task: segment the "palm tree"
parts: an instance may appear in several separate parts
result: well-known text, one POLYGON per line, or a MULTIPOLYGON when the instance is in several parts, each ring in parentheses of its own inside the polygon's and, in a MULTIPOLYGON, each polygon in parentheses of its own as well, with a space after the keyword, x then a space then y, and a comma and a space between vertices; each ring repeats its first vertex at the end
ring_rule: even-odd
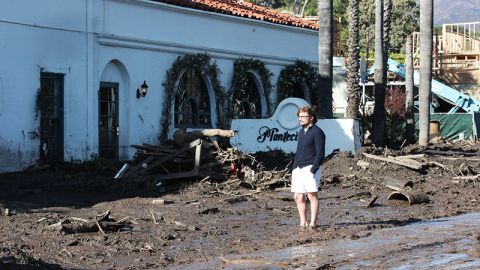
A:
POLYGON ((422 0, 420 3, 420 70, 419 97, 419 145, 424 146, 428 145, 429 139, 430 106, 431 92, 432 67, 433 29, 433 0, 422 0))
POLYGON ((320 111, 322 117, 328 118, 332 118, 332 75, 333 71, 332 67, 333 57, 333 0, 319 0, 318 3, 319 27, 319 43, 318 47, 319 67, 319 75, 320 77, 318 89, 318 104, 320 111))
POLYGON ((415 140, 415 133, 414 116, 413 109, 414 95, 413 90, 414 92, 413 65, 413 57, 412 38, 411 34, 407 36, 406 44, 405 67, 405 95, 406 117, 406 130, 405 137, 408 143, 413 143, 415 140))
POLYGON ((351 118, 359 118, 359 98, 360 94, 359 77, 358 73, 359 69, 359 0, 349 0, 349 4, 347 9, 348 23, 348 56, 349 60, 347 64, 347 100, 348 104, 346 110, 346 117, 351 118))
POLYGON ((387 81, 388 63, 390 44, 391 22, 392 22, 391 17, 392 19, 392 0, 384 0, 383 9, 384 14, 383 15, 383 35, 384 41, 383 39, 384 47, 384 79, 385 83, 387 81))
POLYGON ((373 141, 376 146, 384 146, 385 126, 385 108, 384 104, 385 98, 384 71, 384 56, 383 49, 384 51, 383 36, 383 0, 375 0, 375 70, 374 74, 375 92, 375 98, 373 131, 373 141))

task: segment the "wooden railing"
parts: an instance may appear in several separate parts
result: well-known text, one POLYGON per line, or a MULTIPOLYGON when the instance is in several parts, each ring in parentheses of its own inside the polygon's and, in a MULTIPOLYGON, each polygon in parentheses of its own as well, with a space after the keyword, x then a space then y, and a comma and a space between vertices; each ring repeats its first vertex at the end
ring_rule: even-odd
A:
MULTIPOLYGON (((437 34, 433 36, 433 50, 432 54, 433 60, 433 69, 480 69, 480 22, 471 22, 469 23, 443 24, 441 35, 437 34)), ((418 32, 413 33, 414 67, 419 68, 420 46, 420 33, 418 32)))
POLYGON ((443 53, 480 53, 480 22, 473 22, 471 23, 443 24, 442 27, 442 37, 443 53))

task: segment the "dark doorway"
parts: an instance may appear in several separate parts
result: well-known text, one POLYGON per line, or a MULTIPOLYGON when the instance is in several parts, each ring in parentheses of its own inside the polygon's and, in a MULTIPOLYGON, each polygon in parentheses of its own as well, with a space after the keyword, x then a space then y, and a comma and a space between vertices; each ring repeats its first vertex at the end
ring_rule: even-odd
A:
POLYGON ((119 131, 118 96, 118 83, 109 83, 103 82, 100 84, 99 95, 99 156, 106 159, 113 160, 118 160, 119 131))
POLYGON ((64 74, 46 73, 41 73, 40 78, 41 84, 39 93, 37 99, 37 105, 39 109, 40 123, 40 159, 44 161, 63 161, 64 157, 64 104, 63 100, 64 96, 64 74))

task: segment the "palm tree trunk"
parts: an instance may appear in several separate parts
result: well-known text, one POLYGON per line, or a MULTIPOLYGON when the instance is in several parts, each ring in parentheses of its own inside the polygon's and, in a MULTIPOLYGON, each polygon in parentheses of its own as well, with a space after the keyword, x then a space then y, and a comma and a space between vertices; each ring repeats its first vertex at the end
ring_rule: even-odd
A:
POLYGON ((414 98, 414 80, 413 75, 414 71, 413 66, 413 56, 412 39, 412 35, 407 36, 406 45, 405 68, 405 95, 406 117, 406 132, 405 137, 408 143, 413 143, 415 140, 415 130, 413 106, 414 98))
POLYGON ((391 22, 392 12, 392 0, 384 0, 383 8, 384 12, 383 17, 383 30, 384 58, 384 80, 386 84, 387 82, 388 63, 390 44, 391 22))
POLYGON ((318 3, 319 25, 319 43, 318 47, 319 65, 319 74, 320 78, 318 87, 317 88, 317 104, 318 104, 321 117, 332 118, 332 77, 333 71, 332 67, 333 57, 333 0, 319 0, 318 3))
POLYGON ((373 139, 374 144, 378 146, 384 146, 385 128, 385 108, 384 104, 385 100, 384 69, 384 62, 383 60, 384 56, 383 49, 384 51, 383 36, 383 0, 375 0, 375 70, 374 74, 375 92, 374 121, 373 126, 374 126, 373 139))
POLYGON ((293 14, 295 15, 299 15, 300 13, 301 0, 294 0, 293 7, 293 14))
POLYGON ((433 0, 422 0, 420 3, 420 72, 419 95, 419 145, 425 146, 428 145, 429 139, 430 106, 431 96, 432 63, 433 31, 433 0))
POLYGON ((348 56, 349 60, 347 64, 347 100, 346 117, 351 118, 359 118, 360 89, 359 82, 359 52, 360 54, 359 45, 359 0, 349 0, 349 4, 347 9, 348 21, 348 56))

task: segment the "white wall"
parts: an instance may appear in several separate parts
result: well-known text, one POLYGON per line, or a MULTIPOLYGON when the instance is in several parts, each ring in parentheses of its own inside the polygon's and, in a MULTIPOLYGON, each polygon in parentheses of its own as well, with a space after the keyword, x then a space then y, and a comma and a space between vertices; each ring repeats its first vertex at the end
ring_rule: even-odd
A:
POLYGON ((30 133, 38 131, 39 121, 35 117, 35 105, 36 95, 40 85, 40 71, 65 74, 65 152, 75 154, 74 158, 84 158, 77 154, 84 152, 86 147, 85 138, 86 121, 78 121, 77 119, 85 119, 84 105, 86 101, 85 97, 88 92, 85 82, 86 64, 85 36, 83 28, 85 24, 82 11, 83 1, 52 1, 51 5, 46 5, 37 1, 11 1, 5 0, 0 2, 0 55, 1 62, 0 69, 0 79, 2 83, 0 90, 0 124, 2 128, 0 132, 0 171, 9 171, 21 169, 35 162, 38 158, 38 151, 39 145, 38 138, 32 138, 30 133), (69 123, 76 123, 74 128, 69 123))
POLYGON ((315 31, 211 13, 142 0, 1 0, 0 6, 0 126, 0 172, 20 170, 35 163, 39 156, 39 140, 28 135, 38 129, 39 121, 35 117, 35 102, 41 70, 65 74, 64 89, 64 136, 65 160, 85 160, 98 151, 98 89, 101 81, 119 82, 120 110, 120 159, 130 159, 135 151, 129 145, 145 142, 156 143, 161 130, 160 123, 164 93, 163 84, 166 73, 177 57, 186 53, 208 53, 221 71, 220 80, 225 89, 229 90, 233 71, 233 61, 241 56, 263 60, 274 74, 271 84, 275 84, 278 73, 285 65, 293 63, 297 58, 317 63, 317 35, 315 31), (146 80, 149 88, 146 98, 136 99, 135 90, 146 80))
POLYGON ((317 31, 281 25, 265 22, 190 9, 155 2, 134 0, 135 1, 113 0, 106 0, 104 23, 104 32, 119 37, 127 37, 142 41, 160 41, 165 44, 183 46, 208 51, 216 51, 220 53, 239 55, 257 55, 280 60, 303 59, 311 61, 317 61, 318 40, 317 31), (132 6, 132 1, 139 4, 132 6))

